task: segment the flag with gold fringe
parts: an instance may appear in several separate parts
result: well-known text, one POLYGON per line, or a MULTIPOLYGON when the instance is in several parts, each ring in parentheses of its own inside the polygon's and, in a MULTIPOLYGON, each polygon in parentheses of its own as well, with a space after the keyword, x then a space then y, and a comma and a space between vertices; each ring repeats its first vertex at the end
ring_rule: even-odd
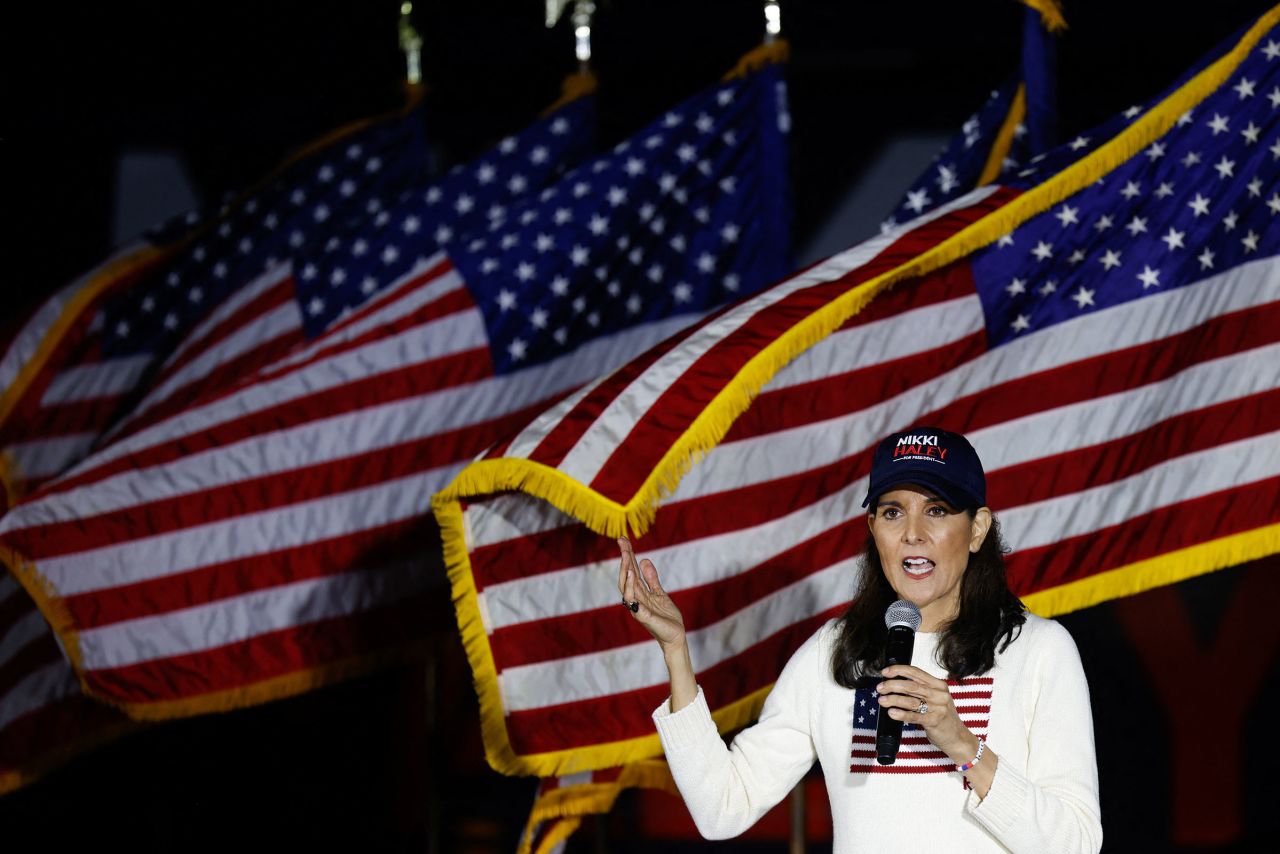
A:
POLYGON ((665 667, 653 642, 617 608, 615 535, 631 532, 638 551, 654 559, 685 618, 700 683, 722 732, 749 723, 792 650, 849 601, 866 532, 861 500, 875 443, 889 432, 927 421, 968 434, 988 468, 990 504, 1006 524, 1013 589, 1039 614, 1059 614, 1280 551, 1280 276, 1275 255, 1280 251, 1280 6, 1263 15, 1232 47, 1148 109, 1125 114, 1114 137, 1096 133, 1051 151, 1023 173, 983 188, 737 303, 578 396, 538 416, 465 470, 435 500, 463 636, 477 683, 487 755, 499 771, 550 776, 614 767, 661 753, 648 714, 667 694, 665 667))
MULTIPOLYGON (((120 707, 135 719, 157 719, 240 707, 303 691, 412 653, 421 638, 427 606, 446 593, 439 541, 428 497, 509 428, 712 311, 732 295, 757 289, 786 271, 785 104, 780 43, 747 56, 738 72, 675 107, 631 138, 570 170, 546 187, 530 186, 528 165, 545 166, 550 151, 525 136, 468 166, 475 183, 520 187, 520 198, 487 198, 476 223, 450 237, 446 255, 432 204, 472 213, 480 196, 471 181, 435 184, 397 206, 381 206, 362 229, 320 244, 317 270, 345 271, 336 291, 376 273, 354 271, 368 253, 392 271, 362 304, 340 307, 318 334, 308 335, 292 304, 288 330, 305 334, 297 345, 238 380, 195 396, 179 410, 118 431, 110 442, 16 506, 0 522, 3 556, 49 618, 87 694, 120 707)), ((215 323, 218 338, 255 340, 215 323)), ((275 316, 272 303, 257 300, 258 316, 275 316)), ((563 110, 544 119, 552 135, 563 110)))

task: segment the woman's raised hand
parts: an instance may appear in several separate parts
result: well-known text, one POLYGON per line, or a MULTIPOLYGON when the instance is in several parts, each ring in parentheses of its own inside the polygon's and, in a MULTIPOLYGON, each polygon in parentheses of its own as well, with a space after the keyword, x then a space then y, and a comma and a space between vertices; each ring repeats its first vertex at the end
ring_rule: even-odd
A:
POLYGON ((623 601, 630 609, 634 617, 665 649, 669 647, 682 647, 686 640, 684 623, 681 613, 661 586, 656 568, 648 558, 637 562, 631 543, 625 536, 617 540, 621 554, 619 577, 619 588, 623 601))

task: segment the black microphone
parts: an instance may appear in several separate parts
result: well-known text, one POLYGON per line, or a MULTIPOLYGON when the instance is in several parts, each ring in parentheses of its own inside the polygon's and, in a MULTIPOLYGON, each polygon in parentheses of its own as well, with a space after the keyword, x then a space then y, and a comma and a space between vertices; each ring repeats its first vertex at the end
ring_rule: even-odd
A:
MULTIPOLYGON (((906 600, 897 600, 890 605, 885 614, 885 621, 888 631, 885 651, 885 666, 896 664, 911 664, 915 633, 923 620, 917 606, 906 600)), ((882 765, 894 764, 899 749, 904 721, 889 717, 887 708, 881 707, 877 714, 876 739, 877 762, 882 765)))

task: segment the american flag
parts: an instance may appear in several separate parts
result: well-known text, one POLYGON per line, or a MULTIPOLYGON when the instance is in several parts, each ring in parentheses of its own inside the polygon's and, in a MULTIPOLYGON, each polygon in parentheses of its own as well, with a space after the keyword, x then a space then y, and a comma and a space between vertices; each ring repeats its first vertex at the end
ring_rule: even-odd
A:
POLYGON ((982 107, 964 122, 961 129, 938 154, 929 168, 909 187, 880 228, 884 232, 962 196, 970 190, 1016 173, 1032 159, 1054 147, 1057 122, 1055 104, 1056 48, 1051 34, 1066 26, 1053 5, 1040 8, 1025 7, 1020 69, 1004 84, 992 92, 982 107))
MULTIPOLYGON (((403 651, 420 637, 425 604, 446 592, 429 496, 469 459, 532 415, 695 320, 731 291, 723 280, 736 273, 741 291, 760 286, 784 254, 785 230, 763 230, 785 167, 778 71, 772 65, 694 96, 612 151, 585 163, 476 232, 500 251, 533 245, 549 230, 557 243, 540 254, 538 281, 522 281, 518 263, 487 269, 480 248, 461 247, 457 265, 440 251, 420 259, 418 246, 436 247, 433 235, 403 229, 403 218, 371 223, 369 246, 393 232, 410 263, 355 310, 337 315, 326 330, 253 373, 156 422, 122 434, 0 519, 0 539, 18 570, 28 575, 88 691, 144 719, 236 707, 307 689, 403 651), (600 218, 617 227, 651 207, 646 235, 631 237, 648 259, 687 258, 689 293, 650 280, 641 266, 614 259, 622 234, 597 227, 600 218), (617 275, 621 298, 599 283, 601 266, 617 275), (515 320, 503 292, 515 293, 521 321, 515 320), (642 294, 641 311, 625 308, 631 294, 642 294), (513 351, 521 336, 530 342, 522 360, 513 351), (555 333, 563 327, 576 339, 565 346, 555 333), (739 240, 726 233, 730 223, 740 223, 739 240), (555 269, 571 280, 564 294, 555 269), (628 208, 615 202, 616 191, 626 193, 628 208)), ((526 169, 530 150, 503 161, 526 169)), ((413 204, 433 204, 424 193, 413 204)))
POLYGON ((685 618, 700 682, 722 730, 749 722, 791 651, 848 603, 866 531, 862 503, 872 451, 882 436, 917 423, 936 423, 969 435, 988 469, 988 499, 1005 524, 1013 589, 1041 613, 1059 613, 1280 550, 1276 508, 1280 505, 1280 276, 1274 258, 1280 237, 1280 43, 1273 9, 1225 55, 1111 139, 1046 156, 1042 185, 983 189, 726 309, 575 399, 534 419, 494 453, 470 466, 436 499, 463 633, 478 680, 489 760, 507 773, 552 774, 625 763, 660 752, 648 714, 668 693, 666 671, 652 640, 617 608, 615 543, 598 533, 639 532, 635 547, 653 559, 685 618))
POLYGON ((246 283, 277 274, 290 252, 324 239, 335 226, 394 200, 394 191, 424 175, 428 157, 420 108, 387 119, 371 121, 290 162, 259 187, 227 205, 192 234, 176 256, 125 277, 104 290, 91 280, 73 283, 36 311, 39 318, 56 317, 56 322, 29 325, 15 342, 37 342, 9 350, 4 359, 14 363, 2 378, 29 373, 20 387, 6 386, 6 417, 0 428, 0 443, 9 457, 12 479, 21 492, 30 491, 83 457, 134 400, 160 362, 169 357, 184 338, 197 334, 244 296, 246 283))
MULTIPOLYGON (((910 774, 955 772, 955 764, 944 752, 937 749, 917 724, 904 724, 897 760, 891 765, 880 765, 876 759, 876 728, 879 712, 878 697, 873 683, 867 686, 859 685, 855 691, 852 713, 852 742, 850 772, 855 773, 881 773, 910 774)), ((960 680, 947 680, 948 688, 960 720, 977 737, 986 738, 994 681, 992 677, 968 677, 960 680)))
POLYGON ((440 179, 403 181, 387 191, 396 199, 387 203, 377 194, 364 203, 364 214, 342 226, 326 229, 303 241, 290 241, 291 256, 286 263, 274 263, 210 313, 170 354, 142 397, 108 434, 112 439, 132 434, 225 390, 322 334, 451 242, 452 236, 478 230, 508 205, 553 184, 566 168, 581 161, 592 149, 595 97, 585 93, 557 109, 470 163, 457 165, 440 179))
MULTIPOLYGON (((407 145, 397 166, 381 174, 401 177, 406 161, 421 162, 420 113, 416 111, 390 119, 360 122, 343 129, 294 156, 253 192, 225 200, 217 211, 182 214, 154 227, 42 303, 21 325, 0 358, 0 443, 3 447, 5 485, 10 505, 84 455, 114 418, 166 345, 165 334, 135 337, 135 347, 122 346, 121 318, 107 319, 122 307, 134 303, 142 313, 154 315, 160 301, 147 295, 177 270, 185 270, 194 286, 188 297, 191 308, 170 309, 185 324, 195 319, 199 303, 212 304, 215 287, 194 301, 199 275, 207 274, 227 288, 230 275, 220 276, 212 252, 199 246, 230 246, 231 222, 250 233, 253 211, 272 199, 279 200, 292 182, 318 179, 329 173, 319 159, 366 144, 384 153, 396 139, 407 145)), ((15 576, 0 577, 0 792, 22 785, 75 753, 133 727, 121 712, 87 698, 57 636, 15 576)), ((251 251, 225 261, 227 270, 251 257, 251 251)), ((379 182, 357 174, 356 183, 365 189, 379 182)), ((175 324, 166 316, 160 325, 174 335, 175 324)), ((19 568, 17 556, 7 555, 11 567, 19 568)), ((241 241, 234 241, 237 250, 252 249, 241 241)), ((38 584, 27 572, 24 580, 38 584)))

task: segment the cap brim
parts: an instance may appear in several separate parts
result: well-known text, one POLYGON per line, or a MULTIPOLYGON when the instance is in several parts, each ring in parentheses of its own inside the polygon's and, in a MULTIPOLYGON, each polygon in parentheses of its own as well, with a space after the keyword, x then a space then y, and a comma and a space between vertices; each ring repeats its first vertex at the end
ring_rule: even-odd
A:
POLYGON ((918 472, 911 472, 898 477, 891 477, 871 486, 862 504, 864 508, 885 493, 895 488, 908 485, 916 485, 930 490, 958 510, 976 509, 982 503, 977 498, 949 483, 923 475, 918 472))

